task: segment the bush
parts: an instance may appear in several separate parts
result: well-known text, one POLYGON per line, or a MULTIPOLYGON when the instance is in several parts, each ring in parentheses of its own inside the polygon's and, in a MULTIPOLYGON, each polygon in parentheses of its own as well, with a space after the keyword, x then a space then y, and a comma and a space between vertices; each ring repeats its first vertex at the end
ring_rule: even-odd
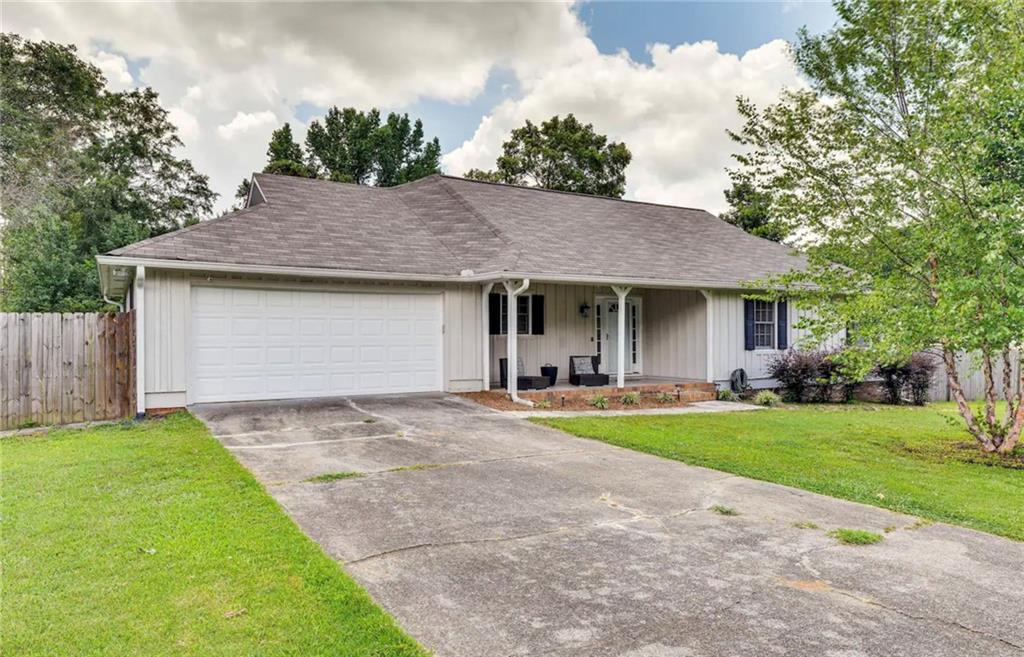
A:
POLYGON ((632 391, 624 394, 621 398, 622 405, 637 405, 640 403, 641 399, 639 392, 632 391))
POLYGON ((718 390, 717 395, 717 399, 720 401, 737 401, 737 396, 730 388, 725 388, 718 390))
POLYGON ((538 409, 550 409, 552 406, 552 402, 549 400, 539 400, 534 403, 534 407, 538 409))
POLYGON ((789 402, 801 402, 807 399, 809 389, 817 380, 820 367, 823 357, 821 351, 803 351, 790 349, 775 356, 769 361, 768 374, 779 382, 784 398, 789 402))
POLYGON ((913 355, 908 362, 879 365, 875 370, 876 374, 882 378, 882 383, 885 394, 884 402, 894 405, 900 404, 906 394, 915 405, 924 405, 927 401, 929 391, 934 373, 938 363, 932 355, 922 352, 918 352, 913 355))
POLYGON ((762 406, 771 407, 778 405, 781 401, 780 397, 775 393, 769 390, 762 390, 756 394, 753 400, 755 404, 762 406))
POLYGON ((598 395, 591 399, 590 404, 598 409, 604 410, 609 408, 609 401, 607 397, 603 395, 598 395))
POLYGON ((829 402, 835 401, 837 386, 841 391, 843 401, 851 401, 860 382, 847 377, 843 366, 837 357, 841 354, 841 350, 822 350, 802 351, 791 349, 773 357, 769 362, 768 375, 778 380, 785 400, 789 402, 802 402, 806 401, 829 402))
POLYGON ((667 392, 661 392, 655 397, 659 403, 671 403, 676 401, 676 397, 667 392))
POLYGON ((926 405, 934 373, 938 365, 937 360, 931 355, 924 353, 917 353, 912 356, 909 366, 910 371, 908 381, 912 400, 915 405, 926 405))

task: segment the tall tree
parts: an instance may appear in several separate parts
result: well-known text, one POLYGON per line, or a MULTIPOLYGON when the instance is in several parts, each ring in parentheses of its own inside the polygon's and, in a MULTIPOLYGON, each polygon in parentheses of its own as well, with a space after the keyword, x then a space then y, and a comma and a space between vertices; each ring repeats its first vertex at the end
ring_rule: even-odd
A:
POLYGON ((272 133, 267 152, 268 162, 282 161, 303 162, 304 156, 301 145, 294 141, 292 130, 288 121, 283 126, 272 133))
POLYGON ((815 311, 806 323, 818 340, 851 323, 858 326, 859 346, 846 354, 846 365, 864 374, 874 362, 904 361, 912 352, 936 347, 944 360, 949 387, 967 428, 984 451, 1012 452, 1024 428, 1024 406, 1009 374, 996 381, 994 363, 1001 362, 1009 373, 1012 347, 1024 345, 1024 160, 1024 93, 1024 7, 1019 2, 838 0, 835 5, 839 20, 832 30, 816 37, 802 31, 793 52, 811 88, 786 93, 778 104, 762 109, 740 98, 739 109, 746 122, 734 137, 744 148, 738 171, 759 189, 772 189, 772 215, 785 224, 809 256, 809 269, 764 282, 815 311), (981 417, 968 405, 957 373, 957 357, 963 352, 980 354, 986 386, 985 408, 981 417), (998 413, 995 399, 999 386, 1008 400, 1004 413, 998 413))
POLYGON ((306 138, 307 164, 315 175, 338 181, 366 185, 391 186, 407 182, 440 172, 440 145, 437 138, 425 143, 422 121, 411 122, 407 114, 389 113, 382 125, 380 112, 375 108, 365 112, 350 108, 331 107, 322 122, 314 120, 311 124, 306 138))
POLYGON ((498 157, 495 170, 487 171, 472 169, 464 175, 469 178, 620 198, 625 194, 625 170, 632 156, 625 144, 609 141, 606 135, 596 133, 592 124, 581 124, 572 113, 563 119, 556 115, 538 126, 527 119, 526 125, 513 131, 509 140, 503 144, 503 154, 498 157))
POLYGON ((782 242, 787 236, 786 226, 782 223, 774 220, 771 213, 771 196, 766 192, 756 189, 749 180, 736 179, 730 189, 723 192, 732 209, 721 215, 722 219, 756 236, 778 242, 782 242))
POLYGON ((215 196, 209 189, 207 177, 196 172, 190 162, 175 155, 181 143, 154 91, 146 88, 114 93, 105 90, 106 81, 98 69, 80 59, 74 47, 47 42, 31 42, 9 33, 0 35, 0 115, 0 193, 3 199, 4 224, 0 244, 3 271, 1 307, 12 311, 87 310, 99 303, 99 288, 93 258, 98 253, 191 223, 210 213, 215 196), (53 249, 52 262, 41 262, 30 253, 33 242, 53 249))

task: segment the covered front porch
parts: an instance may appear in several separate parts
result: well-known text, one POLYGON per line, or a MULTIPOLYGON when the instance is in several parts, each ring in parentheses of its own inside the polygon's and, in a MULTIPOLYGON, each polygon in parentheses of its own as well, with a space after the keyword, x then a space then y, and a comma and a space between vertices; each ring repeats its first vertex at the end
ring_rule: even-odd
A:
POLYGON ((500 282, 484 287, 485 389, 506 389, 513 399, 556 399, 566 396, 609 394, 619 395, 628 389, 647 394, 665 393, 682 396, 699 389, 704 400, 707 396, 709 369, 708 313, 705 293, 697 289, 574 284, 517 280, 500 282), (597 372, 608 376, 607 384, 587 387, 570 384, 570 358, 574 356, 597 356, 597 372), (552 374, 550 367, 557 368, 554 384, 541 391, 519 390, 514 375, 502 382, 500 362, 508 357, 508 372, 515 373, 517 360, 522 361, 522 374, 539 377, 552 374))

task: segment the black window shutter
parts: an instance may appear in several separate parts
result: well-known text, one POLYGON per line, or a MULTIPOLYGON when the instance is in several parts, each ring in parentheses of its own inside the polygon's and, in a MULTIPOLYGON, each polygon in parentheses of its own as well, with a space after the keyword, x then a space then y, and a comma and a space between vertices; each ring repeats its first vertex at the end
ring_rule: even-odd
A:
POLYGON ((489 335, 499 335, 501 332, 501 318, 500 314, 501 294, 489 294, 489 335))
POLYGON ((543 335, 545 322, 544 307, 544 296, 535 294, 531 296, 532 301, 531 318, 531 334, 536 335, 543 335))
POLYGON ((788 348, 788 306, 787 301, 783 300, 778 302, 776 311, 777 315, 777 348, 781 350, 788 348))
POLYGON ((754 331, 755 324, 754 301, 750 299, 744 299, 744 349, 747 351, 753 351, 755 348, 755 342, 754 331))

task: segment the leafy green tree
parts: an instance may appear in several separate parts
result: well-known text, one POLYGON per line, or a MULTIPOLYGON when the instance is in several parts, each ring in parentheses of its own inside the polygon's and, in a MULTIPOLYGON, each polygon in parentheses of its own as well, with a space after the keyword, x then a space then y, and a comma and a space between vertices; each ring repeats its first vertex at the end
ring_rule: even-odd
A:
POLYGON ((182 143, 151 88, 109 93, 100 70, 80 59, 74 47, 47 42, 31 42, 7 33, 0 35, 0 174, 4 218, 0 257, 3 294, 0 307, 12 311, 93 309, 100 302, 94 255, 195 222, 210 213, 215 196, 209 188, 207 177, 196 172, 190 162, 175 155, 182 143), (53 269, 45 267, 26 252, 33 239, 53 250, 53 269))
POLYGON ((407 114, 402 116, 391 112, 383 125, 378 128, 376 138, 376 178, 375 183, 379 186, 392 186, 410 182, 429 175, 440 172, 440 159, 441 151, 439 141, 436 137, 425 144, 422 121, 418 119, 412 124, 407 114))
POLYGON ((299 163, 303 162, 304 158, 302 147, 294 140, 290 124, 286 122, 283 126, 272 133, 267 153, 268 162, 287 161, 299 163))
POLYGON ((235 197, 238 202, 236 205, 236 209, 240 209, 246 202, 250 193, 251 187, 251 182, 249 178, 243 178, 242 180, 236 189, 235 197))
POLYGON ((473 169, 465 173, 466 178, 511 184, 535 186, 550 189, 621 198, 625 192, 625 170, 633 156, 624 143, 609 142, 608 137, 595 132, 592 124, 582 124, 570 113, 563 119, 556 115, 538 126, 527 119, 526 125, 513 131, 510 139, 503 144, 503 154, 498 157, 495 170, 487 171, 473 169))
POLYGON ((437 138, 425 143, 422 121, 411 122, 407 114, 401 115, 390 113, 382 125, 380 112, 376 109, 365 112, 350 108, 331 107, 322 122, 313 120, 306 136, 307 166, 314 175, 336 181, 366 185, 391 186, 411 181, 440 172, 440 145, 437 138))
POLYGON ((771 211, 771 198, 769 193, 755 189, 749 180, 734 180, 732 187, 723 192, 732 209, 721 216, 722 219, 756 236, 778 242, 782 242, 786 238, 787 233, 785 225, 772 219, 771 211))
POLYGON ((863 375, 876 363, 906 362, 912 353, 935 348, 944 360, 949 387, 968 429, 984 451, 1008 453, 1018 444, 1024 424, 1024 407, 1009 375, 996 382, 994 362, 1002 362, 1009 373, 1012 347, 1024 345, 1024 146, 1024 95, 1019 84, 1024 77, 1024 7, 1019 3, 841 0, 834 3, 839 20, 833 30, 815 37, 803 31, 794 47, 795 59, 811 89, 786 92, 779 103, 762 109, 741 98, 738 108, 746 123, 733 137, 743 146, 739 171, 758 189, 771 189, 773 217, 785 225, 808 256, 809 269, 763 282, 814 311, 805 323, 818 341, 850 324, 858 326, 858 346, 845 354, 846 366, 863 375), (966 400, 957 372, 958 353, 980 354, 986 386, 984 410, 980 417, 966 400), (1008 401, 1005 413, 997 413, 996 389, 1001 386, 1008 401))
POLYGON ((5 230, 1 241, 5 256, 4 289, 3 307, 15 311, 52 312, 76 312, 101 310, 105 304, 100 297, 94 259, 82 259, 72 223, 44 209, 34 213, 31 218, 5 230))

